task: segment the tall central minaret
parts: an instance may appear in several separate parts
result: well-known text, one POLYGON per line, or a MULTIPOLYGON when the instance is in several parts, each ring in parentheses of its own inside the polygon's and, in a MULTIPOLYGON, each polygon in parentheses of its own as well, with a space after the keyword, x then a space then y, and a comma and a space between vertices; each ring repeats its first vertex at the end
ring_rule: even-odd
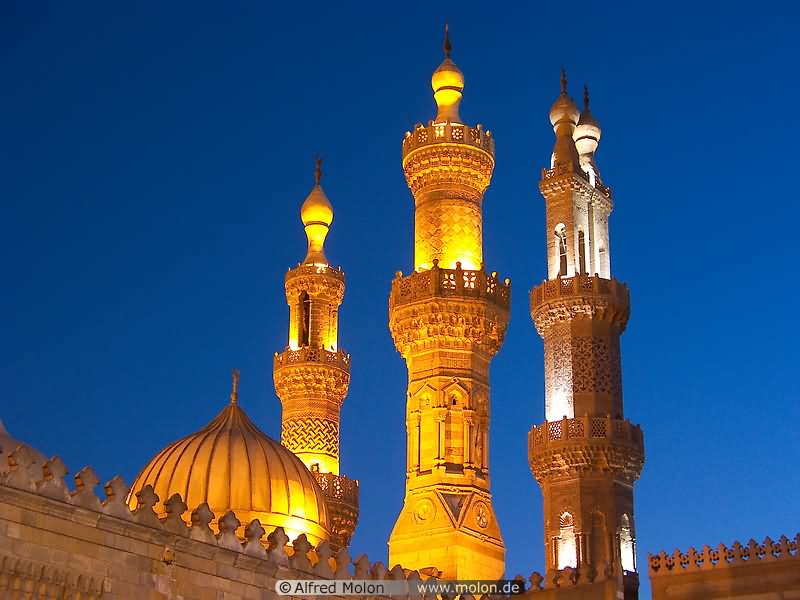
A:
POLYGON ((324 254, 324 243, 333 219, 333 209, 321 185, 321 161, 317 160, 314 186, 302 205, 301 217, 308 240, 308 250, 303 262, 286 273, 285 280, 286 299, 289 306, 289 326, 288 347, 281 353, 275 353, 273 373, 275 389, 282 403, 281 443, 300 458, 312 472, 325 495, 331 522, 330 543, 336 549, 347 546, 358 519, 358 482, 340 474, 340 410, 349 386, 350 356, 338 348, 338 309, 344 297, 345 281, 343 270, 332 267, 324 254))
POLYGON ((549 113, 556 137, 550 168, 542 171, 540 189, 545 199, 548 279, 532 290, 530 300, 531 315, 544 344, 545 375, 545 423, 534 427, 529 434, 529 461, 543 494, 547 576, 560 577, 557 572, 568 567, 576 568, 581 582, 603 582, 614 599, 623 591, 626 599, 636 598, 638 591, 633 503, 633 485, 644 463, 642 430, 624 418, 620 361, 620 338, 629 318, 629 295, 626 286, 611 277, 608 220, 612 207, 611 191, 601 181, 594 157, 601 131, 590 111, 587 90, 582 114, 568 95, 566 77, 562 72, 561 92, 549 113))
POLYGON ((405 278, 399 273, 393 282, 389 303, 389 325, 397 349, 406 360, 408 371, 407 416, 407 475, 404 505, 389 539, 389 561, 409 569, 441 571, 442 577, 458 579, 496 579, 504 574, 504 546, 491 500, 488 465, 489 391, 489 362, 502 343, 509 316, 510 283, 484 270, 482 251, 482 201, 494 167, 494 142, 489 131, 464 124, 458 111, 464 85, 463 75, 450 57, 450 45, 446 35, 444 60, 432 75, 432 86, 438 109, 436 119, 407 133, 402 146, 402 166, 415 203, 415 270, 405 278))

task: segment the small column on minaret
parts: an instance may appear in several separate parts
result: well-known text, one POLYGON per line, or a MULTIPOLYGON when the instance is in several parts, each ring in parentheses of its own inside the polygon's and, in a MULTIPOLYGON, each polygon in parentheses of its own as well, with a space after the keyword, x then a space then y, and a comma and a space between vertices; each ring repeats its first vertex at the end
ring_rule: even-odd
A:
POLYGON ((571 567, 579 570, 579 581, 590 581, 610 568, 621 585, 617 592, 627 600, 638 597, 638 574, 628 570, 635 563, 633 533, 633 486, 644 463, 644 449, 641 429, 624 418, 622 396, 620 337, 627 324, 630 310, 628 288, 610 275, 608 219, 613 207, 610 189, 603 184, 594 158, 602 131, 589 109, 588 87, 584 89, 584 109, 581 115, 568 95, 566 76, 562 69, 560 93, 549 113, 556 139, 550 168, 543 169, 539 187, 545 200, 547 231, 547 279, 530 292, 531 317, 544 343, 545 371, 545 421, 529 432, 529 463, 543 494, 545 544, 548 549, 547 572, 571 567), (586 457, 576 464, 574 456, 586 457))
POLYGON ((470 126, 459 116, 465 77, 452 58, 449 34, 445 32, 444 59, 430 78, 437 109, 436 118, 407 132, 402 144, 402 168, 414 201, 414 270, 408 277, 399 273, 391 285, 389 326, 397 349, 408 367, 407 417, 408 453, 406 489, 403 507, 389 539, 389 562, 410 569, 436 568, 449 579, 496 579, 504 574, 504 545, 492 504, 486 458, 489 411, 489 363, 500 348, 508 321, 511 282, 498 280, 496 272, 489 275, 483 267, 482 211, 485 190, 490 183, 494 165, 494 138, 480 125, 470 126))
POLYGON ((301 218, 308 241, 305 260, 285 275, 285 292, 290 314, 288 348, 275 355, 273 372, 275 388, 282 404, 281 443, 298 456, 312 472, 325 493, 332 519, 331 545, 337 548, 346 546, 355 527, 358 515, 358 483, 340 474, 340 410, 348 391, 350 378, 350 356, 338 348, 338 309, 344 298, 345 280, 343 270, 331 266, 325 254, 324 244, 333 220, 333 208, 321 185, 321 160, 317 159, 315 167, 315 184, 301 206, 301 218))

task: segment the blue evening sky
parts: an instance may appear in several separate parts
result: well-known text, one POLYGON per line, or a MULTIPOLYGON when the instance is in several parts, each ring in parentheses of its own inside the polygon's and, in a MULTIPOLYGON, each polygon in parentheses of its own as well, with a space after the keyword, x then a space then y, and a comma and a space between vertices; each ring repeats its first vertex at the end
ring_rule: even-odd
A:
POLYGON ((622 342, 626 416, 644 428, 648 461, 635 491, 639 562, 646 586, 647 552, 797 533, 799 407, 797 221, 797 15, 789 3, 410 3, 121 3, 5 2, 0 5, 0 59, 2 63, 0 170, 2 281, 0 300, 0 415, 10 432, 48 453, 61 455, 73 473, 90 463, 105 481, 119 472, 128 482, 162 446, 205 425, 227 402, 231 367, 242 369, 241 405, 269 435, 279 436, 280 408, 272 386, 272 355, 286 346, 287 318, 282 275, 305 255, 305 240, 297 210, 313 183, 313 156, 324 156, 324 186, 337 211, 326 253, 347 272, 348 289, 341 314, 340 345, 353 355, 352 385, 342 413, 342 471, 361 481, 361 519, 351 550, 385 561, 385 544, 404 495, 406 370, 387 330, 387 295, 394 272, 412 267, 413 203, 399 164, 403 132, 434 115, 429 76, 441 59, 441 25, 449 19, 456 61, 467 77, 461 116, 492 129, 497 141, 497 166, 483 206, 486 268, 513 279, 512 318, 506 341, 492 368, 491 472, 494 501, 506 541, 508 574, 527 574, 543 565, 541 498, 526 461, 526 431, 543 418, 542 344, 528 316, 528 290, 545 276, 544 205, 537 186, 541 167, 548 165, 553 138, 546 114, 558 91, 558 68, 566 66, 574 98, 586 81, 591 87, 593 112, 604 129, 597 160, 616 201, 611 221, 612 273, 631 287, 632 317, 622 342))

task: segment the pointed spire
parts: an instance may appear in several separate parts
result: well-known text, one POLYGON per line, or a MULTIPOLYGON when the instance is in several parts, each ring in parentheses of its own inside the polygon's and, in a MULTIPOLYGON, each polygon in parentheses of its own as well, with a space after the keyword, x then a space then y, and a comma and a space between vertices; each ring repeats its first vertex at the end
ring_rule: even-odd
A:
POLYGON ((444 38, 443 47, 445 58, 450 58, 452 49, 452 46, 449 37, 449 28, 448 23, 445 23, 444 30, 444 38))
POLYGON ((589 100, 590 102, 588 85, 584 84, 584 93, 583 97, 584 105, 584 111, 588 111, 589 109, 589 100))
POLYGON ((240 377, 240 373, 238 369, 232 369, 232 388, 230 396, 230 402, 232 406, 238 404, 238 390, 240 377))
POLYGON ((567 95, 567 78, 566 71, 564 67, 562 67, 561 70, 560 80, 560 84, 561 88, 560 93, 565 96, 567 95))
POLYGON ((322 160, 318 155, 315 161, 315 182, 316 186, 320 186, 321 182, 322 172, 321 166, 322 164, 322 160))

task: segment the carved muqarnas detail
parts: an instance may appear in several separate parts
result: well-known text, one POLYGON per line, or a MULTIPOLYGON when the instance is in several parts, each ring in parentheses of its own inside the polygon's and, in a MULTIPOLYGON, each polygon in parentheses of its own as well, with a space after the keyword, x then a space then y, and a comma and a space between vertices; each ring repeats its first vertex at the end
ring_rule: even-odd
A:
POLYGON ((610 394, 617 397, 620 393, 621 383, 619 348, 617 344, 611 343, 607 338, 597 337, 573 337, 572 345, 573 391, 577 393, 586 392, 596 392, 610 394))
POLYGON ((322 419, 312 418, 305 418, 288 421, 283 424, 281 438, 282 445, 292 452, 319 452, 339 457, 339 426, 334 422, 322 419))

